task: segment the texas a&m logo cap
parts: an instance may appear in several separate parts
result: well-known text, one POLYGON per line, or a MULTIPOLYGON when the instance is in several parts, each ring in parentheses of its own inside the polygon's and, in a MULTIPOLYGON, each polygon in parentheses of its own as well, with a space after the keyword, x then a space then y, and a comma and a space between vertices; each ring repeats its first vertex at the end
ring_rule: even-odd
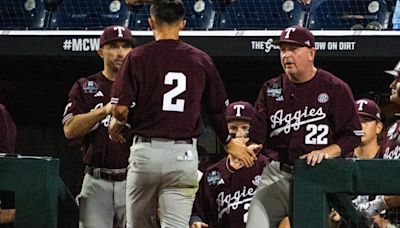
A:
POLYGON ((307 29, 303 27, 299 26, 292 26, 294 27, 285 28, 287 29, 283 30, 280 36, 280 39, 274 42, 277 45, 281 45, 282 43, 286 43, 295 44, 306 47, 311 48, 315 47, 315 39, 312 33, 307 29))
POLYGON ((100 37, 100 47, 101 47, 106 44, 115 41, 126 41, 132 44, 133 46, 133 39, 131 33, 131 32, 128 28, 120 26, 109 26, 105 28, 101 36, 100 37))

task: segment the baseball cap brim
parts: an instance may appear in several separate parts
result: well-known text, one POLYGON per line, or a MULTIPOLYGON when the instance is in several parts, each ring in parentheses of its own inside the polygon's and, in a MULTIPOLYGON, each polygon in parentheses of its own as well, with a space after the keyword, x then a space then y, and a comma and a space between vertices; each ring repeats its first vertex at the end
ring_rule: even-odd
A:
POLYGON ((378 119, 378 117, 365 112, 359 112, 357 113, 361 116, 369 117, 376 120, 381 121, 379 117, 378 119))
POLYGON ((110 39, 100 45, 100 47, 104 46, 105 44, 109 44, 114 42, 123 41, 129 43, 133 46, 134 44, 134 40, 132 39, 122 38, 116 37, 118 38, 110 39))
POLYGON ((227 119, 225 120, 230 121, 235 120, 250 121, 251 119, 252 118, 241 116, 229 116, 225 118, 227 119))
POLYGON ((272 44, 280 46, 282 44, 293 44, 303 47, 309 47, 306 44, 299 42, 291 40, 277 40, 272 42, 274 43, 272 44))
POLYGON ((399 71, 393 70, 386 70, 388 71, 384 71, 384 72, 394 76, 397 77, 399 77, 400 73, 399 71))

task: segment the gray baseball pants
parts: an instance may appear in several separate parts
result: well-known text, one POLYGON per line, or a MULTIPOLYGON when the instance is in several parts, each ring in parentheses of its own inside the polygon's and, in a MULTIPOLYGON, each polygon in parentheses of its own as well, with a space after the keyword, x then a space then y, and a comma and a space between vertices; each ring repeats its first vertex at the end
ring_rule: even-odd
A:
POLYGON ((273 228, 277 227, 282 219, 289 215, 289 206, 290 186, 292 182, 292 174, 280 170, 279 162, 275 161, 273 161, 264 168, 260 184, 257 188, 254 196, 253 196, 249 210, 249 216, 247 221, 246 228, 267 228, 271 227, 273 228))
POLYGON ((191 144, 178 144, 173 140, 169 140, 156 138, 152 138, 150 142, 136 142, 136 137, 135 135, 130 155, 128 168, 126 198, 127 210, 127 228, 150 228, 158 205, 161 228, 187 228, 189 223, 193 203, 198 187, 197 177, 198 157, 195 138, 191 144))
POLYGON ((126 214, 125 195, 126 181, 114 182, 96 178, 86 173, 82 186, 82 189, 78 197, 80 202, 79 209, 80 207, 79 224, 79 228, 113 228, 114 218, 118 221, 117 227, 124 228, 126 223, 126 214))

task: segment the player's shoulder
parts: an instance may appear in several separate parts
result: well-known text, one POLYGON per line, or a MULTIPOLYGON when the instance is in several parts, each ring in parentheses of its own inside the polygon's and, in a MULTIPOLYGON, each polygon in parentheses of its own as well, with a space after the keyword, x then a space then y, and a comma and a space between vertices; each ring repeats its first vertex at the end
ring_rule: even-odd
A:
POLYGON ((269 86, 279 87, 279 86, 282 82, 285 77, 287 77, 285 73, 283 73, 277 76, 267 80, 268 81, 265 81, 263 85, 265 86, 263 87, 271 87, 269 86))
POLYGON ((204 51, 192 45, 185 42, 180 42, 180 45, 188 50, 196 53, 202 55, 209 57, 209 55, 204 51))
POLYGON ((207 168, 202 177, 203 181, 204 184, 209 187, 212 188, 218 185, 220 182, 229 177, 229 174, 225 167, 226 158, 224 162, 223 160, 225 159, 222 160, 214 164, 207 168))
POLYGON ((316 75, 317 75, 316 79, 321 81, 325 81, 330 84, 333 85, 340 85, 338 86, 346 85, 347 87, 347 83, 346 83, 341 79, 330 72, 320 68, 318 68, 317 71, 316 75))
POLYGON ((81 83, 89 81, 96 81, 100 78, 101 74, 101 72, 97 72, 97 73, 82 77, 76 80, 76 82, 81 84, 81 83))
POLYGON ((2 117, 6 115, 7 115, 8 112, 7 111, 6 107, 0 103, 0 116, 2 117))
POLYGON ((92 91, 97 90, 100 82, 98 81, 102 79, 102 74, 101 72, 97 72, 97 73, 87 76, 82 77, 76 80, 71 90, 90 90, 92 91))
POLYGON ((223 158, 217 162, 213 164, 208 167, 207 168, 205 173, 210 173, 210 172, 219 170, 223 167, 225 167, 226 160, 227 158, 225 157, 223 158))
POLYGON ((259 154, 257 158, 257 161, 264 162, 262 163, 268 162, 268 157, 262 154, 259 154))
POLYGON ((147 52, 145 51, 151 49, 154 43, 155 42, 149 42, 151 43, 147 43, 136 47, 131 50, 128 54, 128 56, 134 56, 144 54, 147 52))
POLYGON ((188 58, 192 58, 200 62, 212 62, 212 60, 210 56, 204 51, 188 43, 181 41, 180 41, 178 45, 179 45, 179 49, 184 51, 186 54, 188 58))

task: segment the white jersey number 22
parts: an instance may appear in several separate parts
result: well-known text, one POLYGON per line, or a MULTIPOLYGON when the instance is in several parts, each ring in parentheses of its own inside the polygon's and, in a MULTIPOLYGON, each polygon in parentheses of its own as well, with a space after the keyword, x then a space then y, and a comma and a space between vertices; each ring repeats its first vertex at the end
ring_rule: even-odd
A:
POLYGON ((312 145, 326 145, 328 144, 328 140, 326 136, 328 135, 329 129, 328 125, 322 124, 318 125, 314 124, 308 124, 306 127, 306 131, 310 132, 305 136, 305 144, 312 145))
POLYGON ((176 103, 173 103, 173 99, 177 96, 185 91, 186 91, 186 77, 183 73, 177 72, 170 72, 165 75, 164 84, 167 85, 173 85, 173 81, 175 80, 177 81, 177 85, 171 90, 164 94, 163 99, 163 105, 162 110, 164 111, 168 111, 183 112, 184 110, 185 100, 183 99, 176 99, 176 103))

